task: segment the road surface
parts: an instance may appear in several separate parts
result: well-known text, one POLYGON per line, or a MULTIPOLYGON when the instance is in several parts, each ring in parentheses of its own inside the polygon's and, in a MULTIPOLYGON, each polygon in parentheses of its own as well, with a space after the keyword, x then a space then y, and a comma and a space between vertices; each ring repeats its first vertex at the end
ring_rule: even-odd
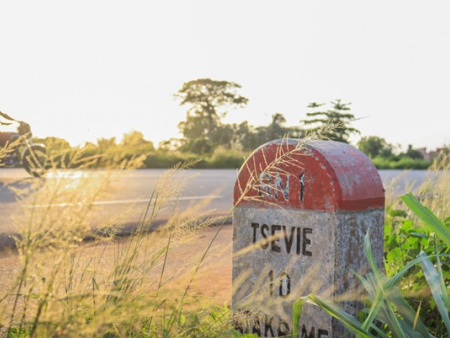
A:
MULTIPOLYGON (((199 214, 203 211, 216 216, 221 215, 225 217, 232 208, 232 190, 237 174, 237 170, 184 170, 171 175, 164 181, 163 177, 167 170, 93 171, 60 171, 48 174, 43 180, 30 177, 23 169, 1 169, 0 174, 0 246, 12 242, 11 235, 17 233, 20 226, 27 222, 27 216, 33 210, 41 210, 46 208, 52 200, 53 209, 57 208, 64 209, 80 203, 80 195, 84 194, 88 196, 102 183, 101 194, 94 200, 92 216, 90 220, 92 228, 100 228, 117 222, 126 229, 132 229, 140 220, 158 183, 158 179, 163 180, 160 189, 162 194, 169 194, 169 200, 178 201, 180 211, 191 208, 195 205, 202 204, 199 214), (52 192, 60 191, 56 199, 53 199, 52 192), (177 190, 183 188, 178 195, 177 190)), ((155 223, 160 224, 174 213, 171 205, 161 211, 155 223)))
MULTIPOLYGON (((50 197, 41 198, 47 190, 51 192, 58 184, 62 185, 62 191, 72 191, 88 195, 90 187, 107 178, 107 184, 94 203, 93 215, 90 221, 93 228, 101 227, 113 220, 112 215, 127 215, 120 222, 126 227, 133 227, 139 220, 157 184, 158 180, 167 170, 158 169, 123 171, 60 171, 48 174, 43 180, 30 177, 23 169, 0 169, 0 247, 3 243, 1 238, 10 238, 11 234, 17 233, 17 226, 26 221, 25 216, 30 210, 47 208, 50 197)), ((216 215, 227 215, 232 206, 232 193, 235 180, 238 174, 237 170, 186 170, 167 179, 160 189, 165 193, 186 184, 180 195, 171 197, 174 201, 178 199, 181 211, 191 208, 196 204, 205 203, 200 210, 206 210, 216 215)), ((424 181, 427 175, 427 171, 409 171, 392 170, 379 172, 388 193, 400 194, 409 189, 411 181, 417 185, 424 181), (398 179, 394 185, 388 183, 396 178, 398 179)), ((70 193, 62 194, 55 200, 51 200, 54 207, 63 209, 81 202, 70 193)), ((169 208, 165 208, 159 217, 159 223, 170 217, 173 211, 169 208)))

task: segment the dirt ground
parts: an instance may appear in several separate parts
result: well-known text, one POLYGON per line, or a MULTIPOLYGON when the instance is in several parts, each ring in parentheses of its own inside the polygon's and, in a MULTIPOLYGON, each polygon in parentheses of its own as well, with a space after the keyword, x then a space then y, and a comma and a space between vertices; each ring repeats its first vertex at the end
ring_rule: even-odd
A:
MULTIPOLYGON (((173 239, 165 268, 164 276, 170 282, 170 288, 182 292, 192 278, 194 270, 209 245, 216 234, 216 238, 213 242, 189 290, 189 294, 194 294, 211 302, 218 305, 229 304, 231 299, 232 243, 232 225, 224 225, 220 231, 218 226, 209 227, 190 234, 173 239)), ((119 251, 125 249, 128 239, 124 238, 114 243, 106 243, 102 249, 90 243, 83 245, 81 249, 81 265, 84 258, 87 261, 93 257, 98 256, 101 249, 102 260, 100 264, 106 266, 117 257, 119 251)), ((17 252, 1 252, 0 257, 0 296, 11 286, 15 276, 20 269, 20 261, 17 252)), ((150 241, 156 247, 168 240, 162 236, 155 238, 154 234, 150 241)), ((158 275, 162 267, 151 272, 158 275)))

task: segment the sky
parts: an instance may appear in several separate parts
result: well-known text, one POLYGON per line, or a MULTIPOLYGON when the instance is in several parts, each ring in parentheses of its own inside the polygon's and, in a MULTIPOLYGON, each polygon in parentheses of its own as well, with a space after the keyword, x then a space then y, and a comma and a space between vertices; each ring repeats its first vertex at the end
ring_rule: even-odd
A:
MULTIPOLYGON (((338 99, 351 103, 351 112, 359 119, 351 125, 361 131, 361 136, 380 136, 390 143, 405 148, 410 144, 415 148, 426 147, 430 150, 450 143, 450 2, 439 0, 430 1, 404 0, 393 1, 329 0, 325 1, 211 0, 135 0, 131 1, 97 0, 12 1, 0 0, 0 110, 30 124, 36 137, 52 136, 66 139, 73 145, 94 142, 99 138, 116 137, 119 141, 125 132, 139 131, 156 145, 161 141, 180 136, 177 125, 186 118, 187 106, 180 106, 174 95, 185 82, 200 78, 232 81, 241 85, 240 94, 250 99, 247 107, 229 112, 226 122, 248 121, 253 125, 268 125, 273 114, 281 113, 287 118, 287 125, 298 125, 306 116, 308 102, 328 102, 338 99)), ((356 145, 360 136, 351 139, 356 145)))

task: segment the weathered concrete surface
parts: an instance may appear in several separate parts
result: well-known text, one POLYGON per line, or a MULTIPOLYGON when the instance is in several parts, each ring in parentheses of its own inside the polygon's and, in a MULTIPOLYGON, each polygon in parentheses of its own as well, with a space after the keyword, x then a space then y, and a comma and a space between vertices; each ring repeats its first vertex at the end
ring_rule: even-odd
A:
MULTIPOLYGON (((237 316, 236 325, 242 332, 255 333, 263 337, 285 335, 292 332, 292 306, 295 300, 310 293, 338 302, 348 312, 356 314, 362 306, 358 296, 359 284, 353 272, 364 274, 369 269, 363 251, 364 237, 370 228, 373 251, 381 267, 383 248, 384 192, 378 173, 371 163, 362 153, 350 146, 341 143, 318 141, 300 147, 292 140, 271 142, 256 150, 241 170, 235 188, 234 201, 236 206, 233 217, 233 308, 237 316)), ((307 304, 303 311, 298 331, 312 337, 340 337, 346 332, 342 326, 316 306, 307 304)))
MULTIPOLYGON (((234 223, 241 226, 240 230, 234 232, 233 239, 234 260, 233 265, 233 306, 240 309, 256 308, 269 317, 278 317, 285 321, 291 330, 292 305, 295 300, 311 293, 332 299, 351 298, 358 294, 359 285, 353 271, 360 273, 367 272, 368 266, 362 250, 364 237, 370 227, 373 249, 377 254, 378 263, 382 260, 383 241, 377 239, 382 238, 382 228, 377 225, 383 221, 383 211, 373 210, 354 213, 337 213, 323 212, 313 213, 302 210, 263 210, 256 208, 237 208, 234 214, 234 223), (286 273, 290 280, 290 293, 287 295, 287 286, 283 284, 280 296, 280 282, 276 281, 282 273, 286 273), (273 225, 279 225, 275 229, 272 237, 273 225), (265 231, 260 229, 266 224, 265 231)), ((305 326, 309 333, 313 327, 317 333, 319 329, 332 332, 332 319, 317 308, 306 305, 300 324, 305 326)), ((351 301, 340 303, 349 313, 357 314, 359 302, 351 301)))

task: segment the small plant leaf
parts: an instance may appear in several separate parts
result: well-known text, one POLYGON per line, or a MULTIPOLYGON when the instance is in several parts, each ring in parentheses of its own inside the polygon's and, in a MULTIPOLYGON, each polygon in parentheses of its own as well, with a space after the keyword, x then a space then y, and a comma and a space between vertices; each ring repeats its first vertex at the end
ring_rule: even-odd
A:
POLYGON ((293 305, 292 315, 293 323, 293 337, 297 337, 298 335, 298 333, 299 321, 305 300, 304 298, 300 298, 296 300, 293 305))
POLYGON ((444 294, 447 294, 447 291, 444 287, 444 291, 441 287, 441 278, 430 260, 424 252, 421 252, 418 256, 424 259, 420 263, 424 271, 424 275, 428 284, 430 288, 438 310, 447 329, 450 333, 450 324, 449 311, 444 302, 444 294))
POLYGON ((420 302, 417 310, 415 318, 414 317, 413 328, 415 329, 417 325, 418 320, 420 317, 419 318, 421 308, 422 302, 420 302))
POLYGON ((450 247, 450 231, 440 219, 432 212, 428 208, 424 206, 410 193, 409 193, 401 197, 402 201, 433 231, 450 247))
POLYGON ((255 334, 245 334, 241 333, 234 329, 232 331, 233 337, 238 338, 259 338, 259 336, 255 334))
POLYGON ((353 332, 364 338, 367 337, 375 337, 362 327, 360 322, 356 318, 351 315, 347 313, 332 302, 322 299, 314 295, 310 294, 308 297, 311 301, 319 306, 332 316, 336 318, 343 324, 353 332))
POLYGON ((445 282, 443 273, 441 265, 440 257, 441 256, 437 255, 437 264, 438 272, 440 279, 440 284, 441 290, 443 290, 442 294, 444 303, 447 308, 450 312, 450 290, 447 291, 446 283, 445 282))

